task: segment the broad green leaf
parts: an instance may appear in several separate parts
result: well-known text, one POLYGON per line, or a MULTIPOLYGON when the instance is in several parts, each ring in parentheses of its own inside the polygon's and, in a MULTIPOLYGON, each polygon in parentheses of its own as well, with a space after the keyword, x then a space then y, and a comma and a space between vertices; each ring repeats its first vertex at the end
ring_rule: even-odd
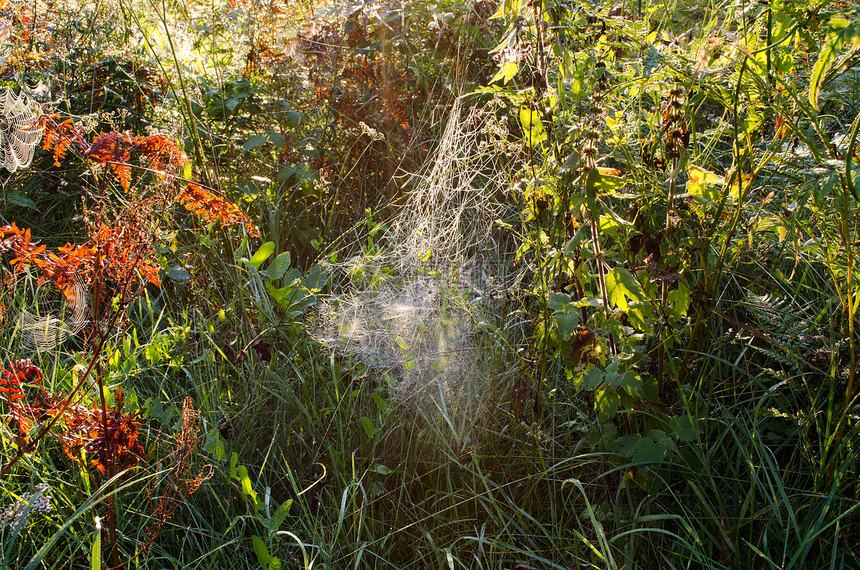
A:
POLYGON ((273 280, 282 278, 290 267, 291 257, 289 252, 283 252, 277 256, 266 270, 259 272, 263 275, 273 280))
POLYGON ((691 294, 689 289, 682 280, 677 289, 673 290, 668 293, 668 299, 671 305, 669 312, 669 318, 676 322, 686 316, 691 300, 691 294))
POLYGON ((558 335, 562 340, 566 341, 570 339, 579 324, 579 311, 572 307, 562 311, 556 311, 553 315, 558 327, 558 335))
POLYGON ((264 568, 268 568, 270 563, 273 559, 271 555, 270 555, 266 546, 262 539, 256 535, 252 535, 252 543, 259 565, 264 568))
POLYGON ((375 392, 372 395, 373 398, 378 410, 381 412, 385 412, 391 405, 379 394, 375 392))
POLYGON ((283 136, 280 132, 271 130, 266 132, 266 134, 274 146, 278 148, 283 148, 284 144, 284 140, 283 136))
POLYGON ((564 310, 566 306, 570 304, 571 298, 568 294, 556 292, 550 292, 548 298, 548 307, 552 310, 557 311, 564 310))
POLYGON ((598 168, 599 177, 598 182, 598 189, 602 192, 609 195, 615 194, 615 190, 624 186, 627 182, 627 180, 619 176, 613 175, 615 174, 604 173, 603 170, 617 172, 615 169, 606 169, 598 168))
POLYGON ((220 461, 226 458, 226 450, 223 439, 217 429, 213 429, 208 432, 206 436, 206 440, 204 444, 204 451, 215 456, 216 461, 220 461))
POLYGON ((529 146, 533 147, 539 144, 548 138, 547 134, 540 118, 540 113, 536 110, 529 109, 527 106, 521 106, 519 114, 520 121, 523 131, 523 136, 529 146))
POLYGON ((294 128, 298 126, 301 120, 302 115, 299 111, 291 110, 286 113, 287 123, 288 127, 294 128))
POLYGON ((373 439, 379 430, 373 423, 371 419, 367 417, 363 416, 360 418, 360 422, 368 438, 373 439))
POLYGON ((690 164, 686 170, 688 177, 687 186, 687 192, 692 196, 707 202, 715 202, 719 200, 719 190, 724 184, 723 178, 714 173, 690 164))
POLYGON ((600 421, 605 421, 614 417, 618 410, 621 402, 620 395, 613 391, 609 390, 600 390, 595 393, 595 408, 598 413, 598 417, 600 421))
POLYGON ((276 181, 284 182, 288 180, 295 175, 299 171, 298 166, 288 164, 281 168, 276 176, 276 181))
POLYGON ((171 280, 176 281, 185 281, 190 280, 191 276, 187 270, 182 267, 178 266, 171 266, 168 272, 168 276, 171 280))
POLYGON ((248 138, 243 145, 243 150, 247 152, 259 147, 265 145, 268 141, 267 137, 263 135, 255 134, 248 138))
POLYGON ((275 247, 274 242, 266 242, 260 246, 260 247, 250 260, 246 262, 248 264, 258 269, 262 263, 269 258, 274 251, 275 247))
POLYGON ((606 285, 610 303, 612 306, 617 307, 625 313, 628 309, 628 299, 639 302, 644 302, 646 298, 638 282, 632 274, 624 268, 616 267, 609 272, 606 277, 606 285))
POLYGON ((26 195, 19 191, 15 190, 9 190, 5 193, 5 197, 8 202, 15 205, 39 211, 36 204, 26 195))
POLYGON ((581 388, 587 390, 595 390, 602 385, 604 378, 604 374, 602 370, 596 367, 593 367, 583 376, 582 381, 581 388))

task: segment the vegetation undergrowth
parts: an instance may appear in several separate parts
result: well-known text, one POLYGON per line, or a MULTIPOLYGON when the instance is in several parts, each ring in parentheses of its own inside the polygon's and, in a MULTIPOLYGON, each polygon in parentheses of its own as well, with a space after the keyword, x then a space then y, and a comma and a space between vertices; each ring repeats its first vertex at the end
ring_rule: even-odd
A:
POLYGON ((270 3, 258 1, 0 2, 0 144, 3 168, 0 221, 0 568, 851 568, 860 565, 857 299, 860 7, 852 2, 661 2, 520 0, 270 3))

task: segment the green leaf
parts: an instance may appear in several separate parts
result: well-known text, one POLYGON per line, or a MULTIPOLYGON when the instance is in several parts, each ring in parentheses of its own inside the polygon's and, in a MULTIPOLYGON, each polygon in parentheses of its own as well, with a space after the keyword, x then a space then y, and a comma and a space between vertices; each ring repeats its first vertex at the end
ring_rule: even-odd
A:
POLYGON ((213 429, 208 432, 206 436, 206 440, 204 444, 204 451, 215 456, 216 461, 220 461, 226 458, 226 451, 223 439, 217 429, 213 429))
POLYGON ((99 517, 96 517, 96 525, 91 552, 91 570, 101 570, 102 566, 101 543, 101 526, 99 517))
POLYGON ((168 276, 171 280, 180 282, 189 280, 191 276, 187 270, 181 267, 177 266, 170 267, 168 272, 168 276))
POLYGON ((501 66, 499 70, 491 80, 491 83, 502 80, 503 84, 507 84, 516 74, 518 70, 518 63, 515 61, 507 61, 501 66))
POLYGON ((831 27, 839 28, 829 34, 810 73, 809 90, 809 102, 816 110, 820 110, 818 101, 821 88, 840 50, 850 41, 852 49, 856 48, 860 38, 860 26, 843 18, 834 18, 829 23, 831 27))
POLYGON ((373 398, 378 410, 381 412, 385 412, 391 405, 379 394, 374 392, 372 395, 373 398))
POLYGON ((363 416, 360 418, 360 422, 368 438, 373 439, 379 430, 368 417, 363 416))
POLYGON ((262 568, 267 569, 274 558, 270 555, 266 546, 262 539, 256 535, 252 535, 252 543, 258 562, 262 568))
POLYGON ((263 135, 255 134, 248 138, 242 147, 245 152, 248 152, 252 150, 261 146, 265 145, 268 141, 267 137, 263 135))
POLYGON ((676 289, 668 293, 668 299, 671 305, 669 312, 669 316, 671 320, 678 321, 686 316, 691 300, 691 294, 689 289, 682 280, 676 289))
POLYGON ((237 469, 238 480, 239 480, 244 495, 251 499, 252 503, 253 503, 255 512, 259 510, 262 505, 259 500, 256 493, 253 488, 248 472, 247 467, 241 464, 237 469))
POLYGON ((282 278, 289 269, 291 261, 291 257, 289 252, 283 252, 277 256, 266 270, 259 272, 263 275, 273 280, 282 278))
POLYGON ((288 180, 292 177, 297 173, 299 169, 296 165, 284 165, 279 171, 276 177, 276 181, 284 182, 288 180))
POLYGON ((263 244, 260 247, 250 260, 246 262, 249 265, 258 269, 266 259, 267 260, 274 251, 275 247, 275 243, 270 241, 263 244))
POLYGON ((540 113, 536 110, 529 109, 527 106, 521 106, 519 114, 520 121, 523 131, 523 135, 526 142, 530 147, 534 147, 548 138, 547 134, 540 118, 540 113))
POLYGON ((697 198, 704 202, 715 202, 719 200, 719 190, 724 184, 723 178, 714 173, 698 167, 694 165, 688 165, 686 170, 688 177, 687 186, 686 184, 687 191, 692 197, 697 198))
POLYGON ((607 294, 611 305, 620 308, 623 312, 627 312, 628 308, 628 298, 638 302, 644 302, 646 299, 640 285, 633 275, 629 273, 626 269, 619 267, 615 267, 607 274, 606 279, 607 294))
POLYGON ((548 307, 552 310, 556 311, 563 310, 570 304, 571 298, 568 294, 556 292, 550 292, 548 298, 548 307))
POLYGON ((603 384, 604 374, 602 370, 596 367, 593 367, 584 375, 582 380, 581 389, 590 390, 594 390, 603 384))
POLYGON ((302 114, 299 111, 291 110, 286 113, 287 124, 290 128, 294 128, 298 126, 302 118, 302 114))
POLYGON ((271 533, 277 532, 285 520, 289 513, 293 500, 289 499, 280 505, 266 525, 266 526, 271 533))
POLYGON ((558 327, 558 334, 561 339, 565 341, 570 339, 579 324, 579 311, 572 307, 562 311, 556 311, 553 315, 558 327))
POLYGON ((36 204, 26 195, 19 191, 15 190, 10 190, 5 193, 5 197, 8 202, 15 205, 32 209, 38 211, 36 204))
POLYGON ((598 413, 599 421, 606 421, 614 417, 618 410, 621 402, 620 395, 613 391, 609 390, 600 390, 595 393, 595 408, 598 413))
POLYGON ((627 180, 619 176, 608 174, 604 174, 599 172, 598 189, 602 192, 610 195, 615 194, 615 190, 622 187, 627 184, 627 180))
POLYGON ((267 137, 272 143, 275 147, 280 148, 284 148, 284 140, 283 135, 279 132, 270 130, 266 132, 267 137))

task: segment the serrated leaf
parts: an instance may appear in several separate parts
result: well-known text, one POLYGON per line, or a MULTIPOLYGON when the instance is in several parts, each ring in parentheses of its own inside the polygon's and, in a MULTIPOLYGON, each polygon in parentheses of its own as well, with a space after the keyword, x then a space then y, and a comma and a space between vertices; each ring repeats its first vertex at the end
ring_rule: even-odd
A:
POLYGON ((565 309, 567 305, 569 305, 571 301, 571 298, 568 294, 556 292, 550 292, 548 298, 548 307, 552 310, 556 311, 565 309))
POLYGON ((556 311, 553 315, 558 327, 558 336, 565 341, 569 340, 575 331, 579 324, 579 312, 573 308, 561 311, 556 311))
POLYGON ((581 388, 587 390, 594 390, 600 386, 603 382, 604 376, 603 371, 597 367, 593 367, 583 376, 582 381, 581 388))
POLYGON ((519 67, 517 61, 506 61, 500 68, 491 80, 491 83, 501 80, 503 84, 507 84, 517 73, 519 67))
POLYGON ((523 136, 527 144, 531 147, 538 145, 549 137, 547 134, 540 118, 540 113, 536 110, 530 109, 526 106, 521 106, 519 114, 519 117, 523 132, 523 136))
POLYGON ((689 308, 691 300, 691 294, 689 289, 683 281, 679 283, 678 288, 668 293, 668 299, 671 305, 669 312, 670 319, 677 321, 685 317, 689 308))
POLYGON ((638 302, 644 302, 646 299, 640 285, 633 275, 625 269, 620 267, 615 267, 606 275, 606 284, 608 297, 611 305, 619 308, 625 313, 628 309, 628 298, 638 302))

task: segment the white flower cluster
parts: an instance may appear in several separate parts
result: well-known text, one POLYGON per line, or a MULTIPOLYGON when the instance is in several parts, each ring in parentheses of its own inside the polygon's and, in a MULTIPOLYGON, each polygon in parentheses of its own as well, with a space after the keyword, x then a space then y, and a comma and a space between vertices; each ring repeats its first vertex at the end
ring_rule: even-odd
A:
POLYGON ((45 513, 52 511, 51 497, 49 493, 49 486, 45 483, 41 483, 36 486, 34 491, 25 493, 16 503, 0 511, 0 529, 8 526, 11 528, 19 528, 26 524, 30 514, 34 512, 45 513))

